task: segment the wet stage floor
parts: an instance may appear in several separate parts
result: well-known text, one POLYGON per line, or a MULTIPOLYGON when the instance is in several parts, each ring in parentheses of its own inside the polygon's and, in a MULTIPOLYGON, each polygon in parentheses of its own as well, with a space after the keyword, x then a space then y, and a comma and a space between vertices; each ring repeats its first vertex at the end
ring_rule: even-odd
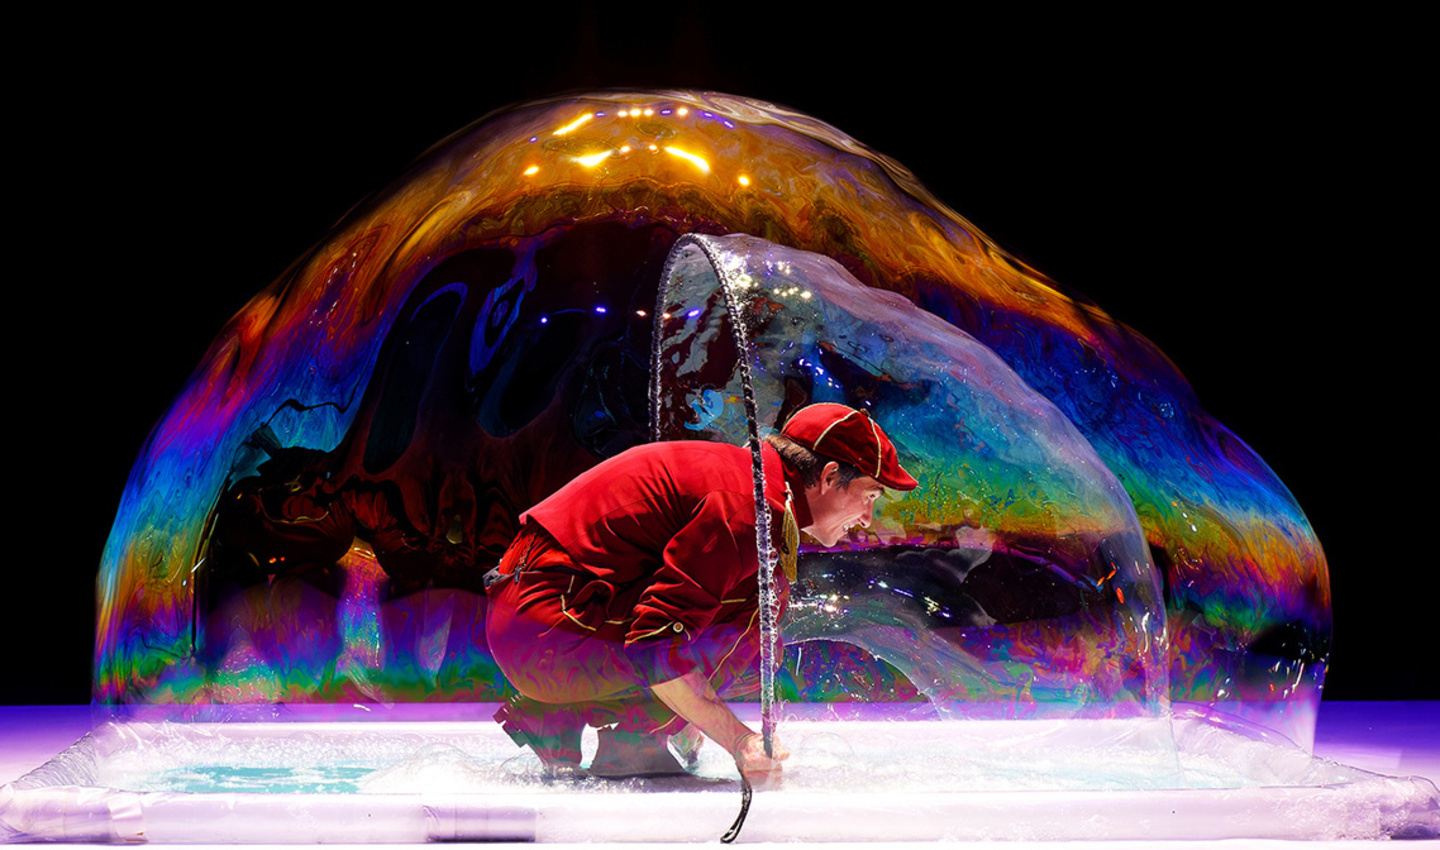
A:
MULTIPOLYGON (((1170 821, 1159 829, 1159 842, 1069 841, 1065 846, 1189 846, 1186 823, 1207 834, 1215 818, 1238 818, 1231 835, 1268 835, 1267 812, 1307 812, 1305 808, 1274 809, 1233 793, 1204 790, 1211 777, 1217 789, 1234 782, 1207 772, 1197 786, 1195 764, 1187 766, 1190 791, 1157 795, 1142 779, 1152 775, 1157 788, 1167 787, 1163 750, 1146 741, 1145 728, 1107 735, 1105 753, 1127 748, 1134 754, 1101 769, 1110 785, 1087 782, 1083 748, 1066 755, 1074 728, 1025 721, 997 734, 972 724, 964 734, 989 738, 952 742, 968 753, 947 776, 930 778, 936 765, 924 766, 927 724, 849 725, 839 729, 802 724, 781 727, 788 744, 799 750, 785 792, 757 794, 742 841, 781 837, 835 842, 919 839, 928 834, 917 822, 940 819, 965 825, 945 832, 959 836, 1019 839, 1005 846, 1027 846, 1037 837, 1130 835, 1137 820, 1170 821), (1046 788, 1027 794, 1027 771, 1045 779, 1046 788), (1114 776, 1117 765, 1135 770, 1136 777, 1114 776), (1216 793, 1232 794, 1225 806, 1214 808, 1216 793), (846 820, 856 811, 869 812, 864 818, 846 820), (847 766, 856 781, 846 782, 847 766)), ((627 788, 591 781, 590 793, 572 794, 534 782, 528 758, 512 756, 511 747, 488 761, 529 795, 501 813, 517 821, 512 831, 554 841, 621 840, 648 818, 645 837, 663 841, 671 824, 687 840, 715 840, 738 808, 739 798, 721 763, 708 779, 684 779, 627 788), (624 797, 645 799, 642 810, 615 817, 624 797), (646 790, 641 795, 617 795, 612 790, 646 790)), ((1440 703, 1322 703, 1317 729, 1315 755, 1346 765, 1392 776, 1414 775, 1440 781, 1440 703)), ((89 706, 0 708, 0 782, 9 782, 46 762, 92 728, 89 706)), ((493 791, 498 777, 476 774, 472 761, 439 758, 388 771, 357 790, 367 794, 396 794, 429 782, 432 790, 493 791)), ((467 724, 483 740, 493 737, 485 724, 467 724)), ((216 831, 232 842, 245 839, 244 831, 216 831)), ((1290 825, 1289 834, 1303 835, 1305 827, 1290 825)))

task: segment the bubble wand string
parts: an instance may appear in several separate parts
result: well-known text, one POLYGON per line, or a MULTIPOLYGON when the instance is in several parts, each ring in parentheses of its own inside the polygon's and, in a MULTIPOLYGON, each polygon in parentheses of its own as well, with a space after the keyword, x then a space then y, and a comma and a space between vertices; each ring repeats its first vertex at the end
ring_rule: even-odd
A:
MULTIPOLYGON (((675 242, 662 277, 667 283, 673 282, 678 260, 685 247, 692 246, 698 250, 714 272, 726 302, 737 350, 745 353, 738 360, 747 425, 747 444, 751 453, 756 511, 756 538, 759 561, 757 575, 760 635, 760 688, 761 732, 764 754, 770 758, 774 757, 774 647, 777 628, 777 606, 773 576, 779 557, 772 542, 769 510, 766 498, 758 416, 748 358, 756 356, 744 325, 739 285, 731 279, 727 265, 722 262, 715 245, 705 236, 687 233, 675 242)), ((665 302, 669 288, 666 284, 657 294, 656 320, 652 332, 652 362, 656 377, 660 372, 659 356, 661 336, 661 319, 666 315, 665 302)), ((737 838, 746 818, 753 796, 752 786, 742 772, 742 805, 735 822, 722 838, 722 843, 731 843, 737 838)), ((658 381, 652 385, 651 408, 652 437, 658 438, 660 395, 658 381)))
POLYGON ((733 843, 739 834, 747 817, 753 794, 752 786, 742 772, 741 776, 742 788, 742 801, 741 808, 735 821, 721 838, 721 842, 726 844, 733 843))
MULTIPOLYGON (((772 541, 769 509, 766 500, 760 437, 758 431, 758 415, 748 361, 741 357, 741 374, 742 392, 747 422, 747 440, 752 455, 755 495, 757 548, 761 556, 757 575, 761 646, 759 656, 761 685, 760 690, 761 732, 764 754, 770 758, 774 758, 774 645, 777 627, 777 608, 773 576, 778 560, 772 541)), ((750 357, 754 353, 743 323, 739 301, 729 276, 722 271, 721 279, 732 319, 732 325, 738 349, 750 357)), ((753 794, 752 786, 742 771, 742 804, 737 819, 721 840, 728 844, 737 838, 748 814, 753 794)), ((721 267, 707 249, 707 254, 718 271, 721 267)))

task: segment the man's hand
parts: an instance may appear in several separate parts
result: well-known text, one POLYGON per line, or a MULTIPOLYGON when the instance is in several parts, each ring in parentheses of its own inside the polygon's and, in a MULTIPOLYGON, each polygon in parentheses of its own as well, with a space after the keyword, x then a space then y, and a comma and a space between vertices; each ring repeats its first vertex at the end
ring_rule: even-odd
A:
POLYGON ((774 756, 770 757, 765 754, 762 735, 755 733, 750 733, 741 740, 734 754, 736 765, 740 771, 751 783, 757 789, 777 786, 781 779, 782 769, 781 762, 789 758, 790 752, 777 741, 772 741, 774 756))
POLYGON ((789 756, 788 751, 776 744, 774 759, 765 755, 762 738, 739 721, 727 705, 718 697, 708 681, 700 671, 693 670, 679 678, 652 685, 651 690, 664 704, 732 755, 739 770, 756 787, 773 787, 780 778, 781 762, 789 756))

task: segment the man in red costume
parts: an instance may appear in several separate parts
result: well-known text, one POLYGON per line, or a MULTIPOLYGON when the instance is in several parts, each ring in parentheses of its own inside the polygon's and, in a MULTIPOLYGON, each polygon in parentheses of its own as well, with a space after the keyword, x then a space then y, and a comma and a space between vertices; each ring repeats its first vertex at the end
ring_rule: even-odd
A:
MULTIPOLYGON (((769 758, 759 738, 721 700, 758 690, 755 659, 760 651, 756 511, 750 451, 742 447, 699 440, 642 445, 595 466, 523 515, 521 532, 488 578, 487 640, 498 665, 521 695, 495 715, 517 744, 534 748, 552 774, 576 772, 580 762, 580 734, 585 724, 599 728, 600 746, 589 772, 606 777, 683 772, 664 744, 674 734, 683 750, 694 750, 702 732, 732 755, 742 773, 759 783, 775 777, 788 753, 779 748, 769 758)), ((870 525, 874 502, 885 488, 911 490, 917 483, 900 465, 894 445, 866 413, 838 404, 820 403, 799 410, 762 447, 766 508, 782 563, 774 582, 782 609, 788 600, 799 528, 826 546, 834 546, 850 527, 870 525)))

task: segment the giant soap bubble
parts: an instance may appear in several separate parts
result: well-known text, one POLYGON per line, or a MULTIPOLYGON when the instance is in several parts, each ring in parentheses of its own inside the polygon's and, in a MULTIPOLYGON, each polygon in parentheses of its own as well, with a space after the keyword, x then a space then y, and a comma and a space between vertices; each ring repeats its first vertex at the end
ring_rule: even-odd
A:
MULTIPOLYGON (((816 120, 766 104, 706 93, 602 93, 531 103, 497 112, 435 146, 401 179, 360 206, 227 325, 141 453, 126 488, 101 567, 96 699, 124 704, 495 699, 507 689, 485 650, 480 578, 512 538, 517 515, 596 462, 655 436, 650 402, 656 305, 672 254, 701 238, 745 233, 753 242, 716 241, 713 268, 779 258, 772 287, 812 291, 813 309, 772 296, 787 320, 755 324, 760 424, 809 399, 870 404, 925 476, 923 488, 885 507, 886 522, 838 552, 809 554, 788 631, 797 641, 781 679, 792 698, 896 701, 923 695, 949 710, 1009 705, 1003 712, 1153 710, 1166 696, 1252 719, 1304 743, 1310 736, 1330 638, 1328 574, 1316 537, 1286 488, 1247 446, 1201 410, 1183 377, 1147 340, 1015 261, 922 189, 905 169, 816 120)), ((712 328, 709 342, 668 427, 724 437, 739 409, 730 383, 735 344, 712 328)))

